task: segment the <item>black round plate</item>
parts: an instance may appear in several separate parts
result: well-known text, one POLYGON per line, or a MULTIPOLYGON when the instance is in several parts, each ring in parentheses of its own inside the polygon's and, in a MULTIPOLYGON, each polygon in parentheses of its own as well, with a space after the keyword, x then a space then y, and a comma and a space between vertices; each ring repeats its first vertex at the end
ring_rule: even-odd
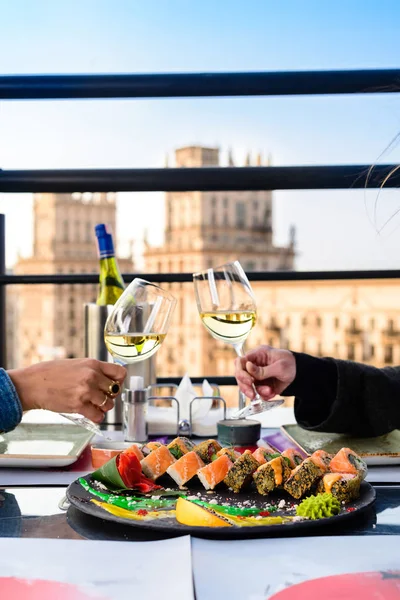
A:
MULTIPOLYGON (((188 526, 180 524, 173 518, 168 518, 151 521, 134 521, 113 515, 90 501, 94 497, 81 486, 77 480, 68 487, 66 494, 70 503, 79 510, 91 516, 132 527, 150 530, 165 535, 171 534, 176 535, 192 535, 205 538, 233 539, 287 535, 294 535, 319 534, 318 529, 333 525, 343 526, 350 520, 361 514, 372 506, 375 501, 376 493, 373 487, 367 482, 362 482, 360 490, 360 498, 344 506, 339 514, 333 517, 316 520, 295 521, 281 524, 246 527, 225 527, 217 528, 188 526)), ((189 490, 185 493, 190 494, 202 493, 202 497, 208 501, 215 498, 218 503, 228 502, 233 505, 250 500, 251 504, 264 508, 265 504, 279 502, 282 498, 289 504, 298 504, 284 492, 273 493, 266 497, 261 496, 253 490, 235 494, 226 488, 217 491, 212 495, 207 495, 199 482, 188 484, 189 490)), ((284 510, 279 510, 270 516, 293 516, 294 512, 286 514, 284 510)), ((170 478, 164 483, 165 487, 172 487, 170 478)), ((85 479, 92 485, 91 476, 87 475, 85 479)))

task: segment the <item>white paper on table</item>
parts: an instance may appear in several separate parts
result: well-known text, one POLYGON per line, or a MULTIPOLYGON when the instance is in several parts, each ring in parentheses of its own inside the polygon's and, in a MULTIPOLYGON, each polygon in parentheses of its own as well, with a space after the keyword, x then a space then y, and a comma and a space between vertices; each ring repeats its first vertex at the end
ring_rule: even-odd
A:
POLYGON ((384 536, 375 536, 317 537, 305 538, 237 540, 221 541, 192 538, 192 555, 196 596, 196 600, 220 600, 225 597, 231 600, 267 600, 280 591, 293 585, 312 579, 334 575, 375 571, 399 570, 399 536, 384 536), (240 573, 240 577, 232 577, 232 573, 240 573))
MULTIPOLYGON (((1 577, 13 577, 31 580, 48 580, 76 585, 88 599, 93 598, 104 600, 119 600, 124 597, 129 598, 142 598, 148 600, 174 600, 178 599, 194 600, 192 577, 191 548, 190 536, 185 536, 166 540, 145 542, 121 542, 6 538, 0 539, 0 589, 2 589, 1 577), (179 557, 179 567, 177 567, 177 557, 179 557)), ((56 590, 54 599, 58 598, 56 590)))

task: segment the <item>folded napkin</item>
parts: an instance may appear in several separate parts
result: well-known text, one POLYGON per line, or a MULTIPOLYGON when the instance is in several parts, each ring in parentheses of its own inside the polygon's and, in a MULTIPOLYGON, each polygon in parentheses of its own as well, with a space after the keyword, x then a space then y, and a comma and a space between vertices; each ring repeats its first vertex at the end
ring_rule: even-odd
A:
MULTIPOLYGON (((192 434, 202 436, 212 436, 217 434, 217 421, 223 419, 223 407, 212 409, 213 398, 215 391, 206 379, 202 383, 201 389, 196 390, 192 383, 187 372, 182 379, 175 393, 175 396, 179 404, 180 412, 180 420, 190 420, 190 404, 196 397, 200 398, 192 403, 192 434)), ((147 418, 150 435, 157 435, 161 434, 176 435, 177 424, 176 406, 174 402, 170 408, 149 406, 147 418)))

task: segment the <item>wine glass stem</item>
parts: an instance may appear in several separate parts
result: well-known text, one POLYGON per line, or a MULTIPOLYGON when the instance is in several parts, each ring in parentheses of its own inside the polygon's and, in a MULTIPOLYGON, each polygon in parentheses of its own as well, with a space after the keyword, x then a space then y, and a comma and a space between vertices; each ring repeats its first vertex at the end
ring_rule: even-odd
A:
MULTIPOLYGON (((243 409, 246 405, 246 398, 245 394, 240 391, 239 392, 239 410, 243 409)), ((233 345, 236 352, 238 356, 242 358, 244 356, 243 349, 243 341, 242 343, 236 344, 233 345)), ((254 399, 250 402, 254 403, 263 401, 262 400, 262 399, 258 393, 254 383, 253 382, 252 387, 255 393, 254 399)))

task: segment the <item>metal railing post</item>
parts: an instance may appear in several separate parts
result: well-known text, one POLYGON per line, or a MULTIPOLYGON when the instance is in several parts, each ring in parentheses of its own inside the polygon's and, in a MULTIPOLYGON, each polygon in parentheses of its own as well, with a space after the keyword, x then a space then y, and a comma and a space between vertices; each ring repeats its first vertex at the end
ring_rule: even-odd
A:
MULTIPOLYGON (((6 339, 7 335, 6 320, 6 287, 4 284, 0 284, 0 367, 6 368, 6 339)), ((0 275, 4 275, 6 272, 6 263, 5 258, 6 254, 5 225, 5 215, 0 213, 0 275)))

